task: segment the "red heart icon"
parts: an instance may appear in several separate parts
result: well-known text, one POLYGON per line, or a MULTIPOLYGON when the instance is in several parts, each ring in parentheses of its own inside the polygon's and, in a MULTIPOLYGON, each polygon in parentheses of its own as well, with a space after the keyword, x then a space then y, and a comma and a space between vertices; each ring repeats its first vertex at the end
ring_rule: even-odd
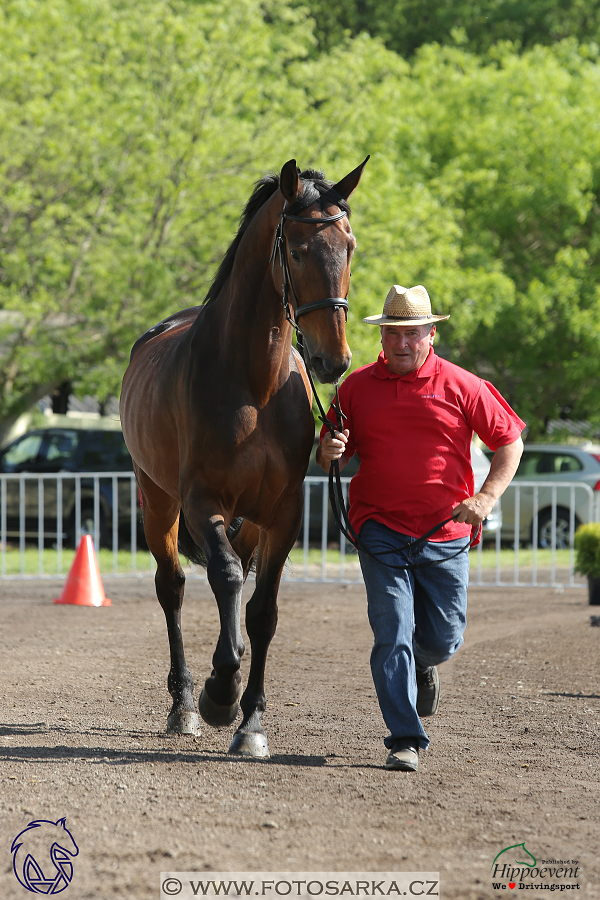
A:
POLYGON ((514 889, 516 885, 516 883, 509 883, 509 887, 510 889, 514 889))

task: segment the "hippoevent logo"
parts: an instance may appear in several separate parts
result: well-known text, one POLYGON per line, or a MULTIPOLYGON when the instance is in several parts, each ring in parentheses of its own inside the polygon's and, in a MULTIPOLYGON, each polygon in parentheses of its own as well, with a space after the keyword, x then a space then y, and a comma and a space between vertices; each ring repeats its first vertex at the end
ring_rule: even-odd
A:
POLYGON ((31 892, 49 895, 60 893, 68 887, 73 877, 73 865, 71 859, 79 854, 79 850, 71 833, 66 827, 66 818, 62 818, 54 822, 47 820, 34 820, 14 840, 11 847, 14 873, 21 885, 31 892))
POLYGON ((560 891, 580 889, 578 860, 568 859, 537 859, 525 846, 525 841, 505 848, 498 853, 491 865, 492 886, 494 890, 541 890, 560 891))

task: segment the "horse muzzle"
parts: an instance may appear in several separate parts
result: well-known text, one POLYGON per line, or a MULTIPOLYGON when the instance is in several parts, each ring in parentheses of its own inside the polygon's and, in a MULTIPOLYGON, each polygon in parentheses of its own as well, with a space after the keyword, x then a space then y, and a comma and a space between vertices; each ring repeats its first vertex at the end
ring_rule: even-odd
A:
POLYGON ((315 354, 310 357, 310 364, 311 368, 321 383, 335 383, 340 379, 350 366, 351 360, 351 354, 349 351, 348 354, 343 356, 327 356, 315 354))

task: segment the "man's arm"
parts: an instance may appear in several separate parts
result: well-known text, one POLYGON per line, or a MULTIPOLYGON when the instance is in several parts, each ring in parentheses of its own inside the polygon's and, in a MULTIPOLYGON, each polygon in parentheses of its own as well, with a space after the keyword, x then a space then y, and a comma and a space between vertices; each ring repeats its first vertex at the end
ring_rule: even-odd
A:
POLYGON ((489 515, 494 504, 505 491, 515 474, 523 451, 523 443, 520 436, 516 441, 498 448, 492 459, 489 473, 479 492, 473 496, 463 501, 455 507, 452 514, 455 521, 477 526, 489 515))
POLYGON ((324 436, 317 449, 316 456, 316 461, 321 468, 329 475, 330 463, 335 459, 339 460, 339 467, 341 471, 349 461, 344 453, 350 430, 346 429, 342 432, 336 431, 334 438, 328 431, 324 436))

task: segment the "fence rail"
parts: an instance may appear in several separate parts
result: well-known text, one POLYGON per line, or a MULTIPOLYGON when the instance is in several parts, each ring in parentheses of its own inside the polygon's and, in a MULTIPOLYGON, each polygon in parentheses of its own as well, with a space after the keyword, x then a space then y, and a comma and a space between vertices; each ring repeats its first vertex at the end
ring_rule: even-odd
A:
MULTIPOLYGON (((145 547, 136 481, 132 472, 96 472, 88 473, 0 474, 0 578, 58 578, 66 576, 82 534, 92 534, 103 575, 139 577, 154 573, 154 562, 145 547)), ((483 542, 471 552, 471 585, 493 586, 583 587, 587 583, 574 572, 573 534, 582 521, 600 521, 600 494, 581 482, 557 484, 549 481, 512 483, 500 502, 501 516, 495 515, 493 525, 484 527, 483 542)), ((362 583, 357 554, 339 533, 328 505, 328 478, 311 476, 304 481, 304 514, 298 542, 284 571, 283 580, 332 583, 362 583)), ((205 578, 204 571, 193 566, 187 570, 192 577, 205 578)), ((349 478, 342 477, 343 493, 347 501, 349 478)))

